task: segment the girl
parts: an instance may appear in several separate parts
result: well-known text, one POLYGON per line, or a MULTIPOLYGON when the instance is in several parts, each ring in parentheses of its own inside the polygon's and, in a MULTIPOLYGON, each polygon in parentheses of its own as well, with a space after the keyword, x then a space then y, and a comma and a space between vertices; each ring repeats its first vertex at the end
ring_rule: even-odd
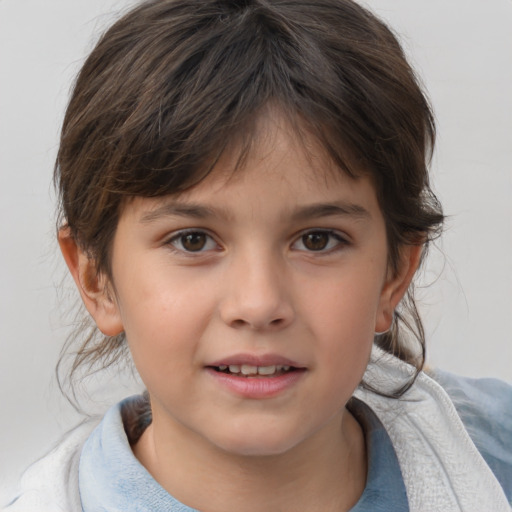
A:
POLYGON ((348 0, 286 1, 157 1, 142 3, 106 32, 81 70, 65 117, 56 169, 62 212, 58 243, 97 330, 82 338, 73 369, 118 361, 127 347, 148 392, 112 407, 100 423, 81 424, 55 451, 28 470, 21 490, 7 510, 200 510, 204 511, 317 510, 509 511, 512 495, 510 388, 498 383, 472 383, 439 373, 428 377, 424 372, 424 334, 414 303, 411 282, 429 242, 438 233, 444 216, 430 187, 426 167, 436 134, 431 111, 390 29, 364 9, 348 0))

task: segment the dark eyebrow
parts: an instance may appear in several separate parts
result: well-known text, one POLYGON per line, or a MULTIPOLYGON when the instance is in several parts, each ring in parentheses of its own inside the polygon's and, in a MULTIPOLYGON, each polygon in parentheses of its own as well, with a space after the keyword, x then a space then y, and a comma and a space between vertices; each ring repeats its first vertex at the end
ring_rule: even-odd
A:
POLYGON ((171 216, 190 217, 200 219, 215 216, 215 212, 209 208, 201 205, 172 202, 167 202, 158 207, 147 212, 141 217, 140 222, 143 223, 149 223, 163 217, 171 216))
MULTIPOLYGON (((228 217, 228 214, 221 209, 212 209, 202 205, 190 203, 167 202, 145 213, 140 218, 140 223, 149 223, 164 217, 172 216, 187 217, 198 219, 204 219, 210 217, 228 217)), ((292 214, 293 221, 304 221, 310 219, 314 219, 331 216, 347 216, 359 219, 368 219, 372 216, 365 208, 357 204, 341 202, 333 203, 322 203, 303 206, 296 209, 292 214)))
POLYGON ((292 216, 295 220, 300 221, 311 219, 333 216, 347 216, 359 219, 370 219, 371 215, 369 211, 362 206, 357 204, 342 202, 337 202, 333 203, 323 203, 310 205, 298 208, 293 214, 292 216))

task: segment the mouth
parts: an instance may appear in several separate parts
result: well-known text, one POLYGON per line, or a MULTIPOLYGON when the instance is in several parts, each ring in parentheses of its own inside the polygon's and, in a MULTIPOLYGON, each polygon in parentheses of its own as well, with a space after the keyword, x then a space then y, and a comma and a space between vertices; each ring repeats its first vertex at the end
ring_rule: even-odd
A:
POLYGON ((262 354, 258 355, 245 353, 246 354, 233 354, 211 362, 205 368, 214 379, 213 381, 225 389, 239 397, 246 399, 270 399, 282 395, 299 384, 302 380, 307 371, 306 367, 297 362, 277 354, 262 354))
POLYGON ((210 366, 210 368, 217 372, 235 376, 248 378, 269 377, 275 377, 287 374, 298 370, 298 368, 288 365, 276 365, 258 366, 247 364, 232 364, 228 365, 210 366))

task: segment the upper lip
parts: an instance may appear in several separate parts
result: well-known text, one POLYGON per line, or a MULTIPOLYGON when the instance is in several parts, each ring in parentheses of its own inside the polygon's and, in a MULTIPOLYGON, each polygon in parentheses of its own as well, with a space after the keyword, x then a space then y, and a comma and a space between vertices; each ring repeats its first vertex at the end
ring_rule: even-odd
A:
POLYGON ((277 354, 266 354, 262 355, 246 354, 241 353, 239 354, 235 354, 221 358, 207 365, 208 366, 213 367, 235 365, 248 365, 261 367, 270 366, 288 366, 298 368, 303 368, 304 366, 295 361, 277 354))

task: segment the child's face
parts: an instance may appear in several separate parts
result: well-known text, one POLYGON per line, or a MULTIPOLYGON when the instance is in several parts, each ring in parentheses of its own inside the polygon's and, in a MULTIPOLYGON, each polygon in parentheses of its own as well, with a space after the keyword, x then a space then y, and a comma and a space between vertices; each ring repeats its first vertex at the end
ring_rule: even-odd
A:
POLYGON ((228 178, 228 171, 233 163, 227 155, 207 178, 184 194, 155 199, 137 198, 127 205, 121 217, 113 244, 112 269, 116 300, 113 309, 95 315, 100 329, 106 320, 125 331, 134 362, 152 398, 155 430, 239 454, 280 454, 342 424, 347 413, 344 406, 359 383, 366 367, 375 331, 387 329, 393 308, 403 292, 403 283, 388 274, 385 224, 370 179, 363 177, 357 180, 335 171, 321 153, 305 155, 300 144, 287 136, 285 129, 268 124, 271 133, 249 159, 245 169, 228 178), (252 374, 248 377, 236 372, 240 370, 252 374), (263 375, 255 376, 255 365, 263 375))

